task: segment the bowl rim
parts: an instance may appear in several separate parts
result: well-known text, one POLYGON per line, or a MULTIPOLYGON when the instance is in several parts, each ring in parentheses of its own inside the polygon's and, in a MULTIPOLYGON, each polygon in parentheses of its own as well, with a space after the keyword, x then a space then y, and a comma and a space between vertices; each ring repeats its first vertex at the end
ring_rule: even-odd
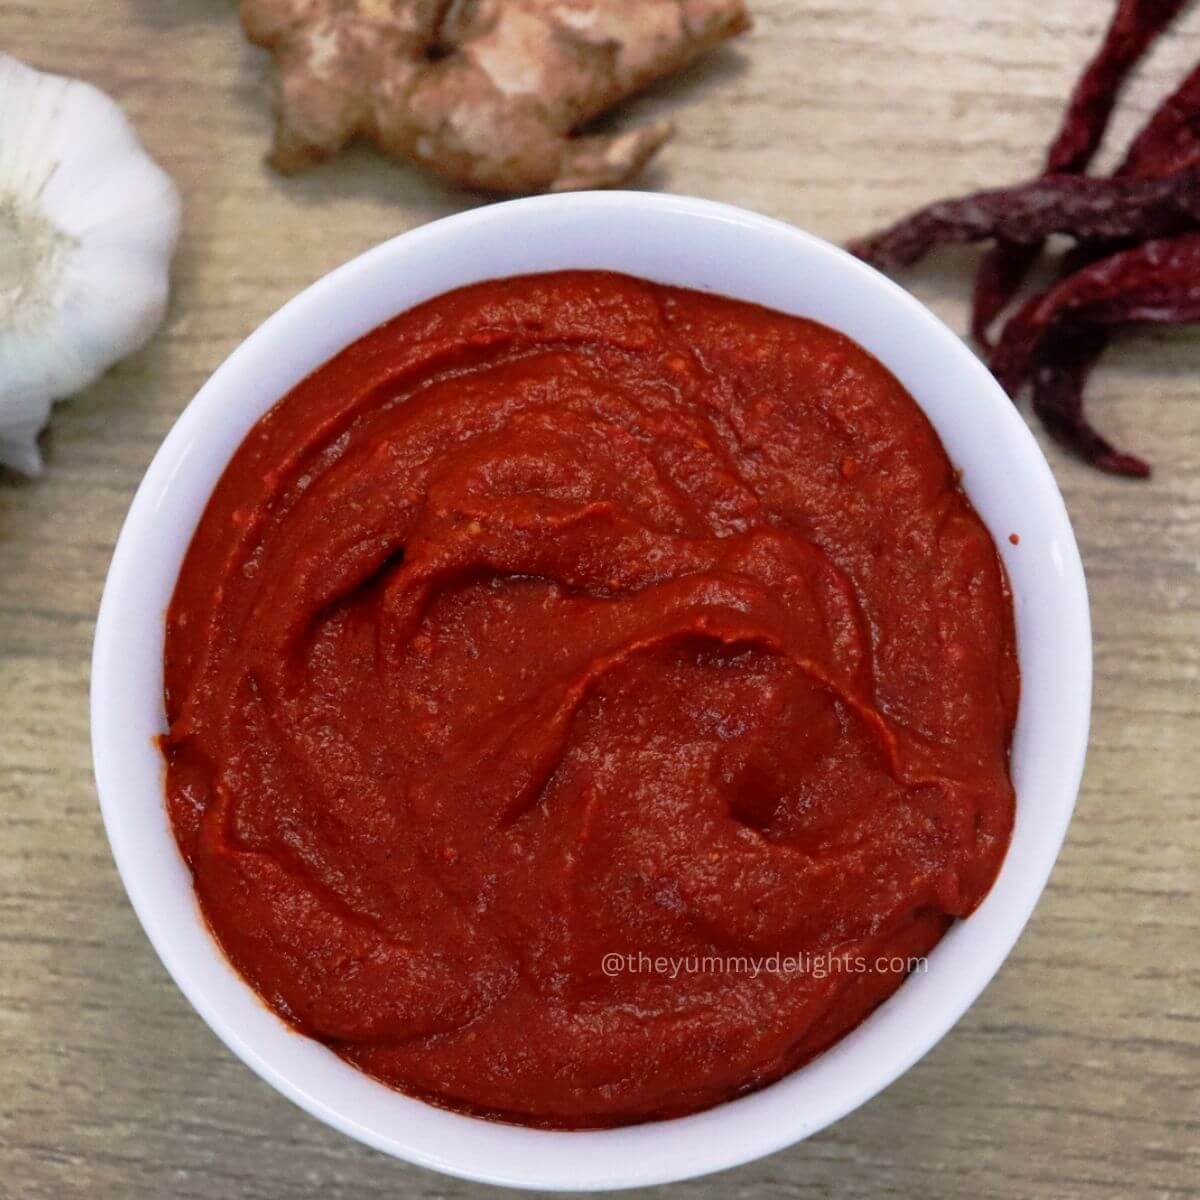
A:
MULTIPOLYGON (((962 341, 908 292, 839 248, 780 221, 715 201, 642 192, 588 192, 520 199, 452 215, 400 234, 320 278, 256 328, 213 373, 177 418, 138 487, 115 547, 95 631, 90 700, 94 769, 103 818, 119 874, 146 934, 180 990, 222 1041, 266 1082, 312 1115, 363 1143, 410 1162, 478 1182, 535 1189, 610 1190, 682 1180, 745 1163, 808 1137, 870 1099, 911 1066, 948 1032, 995 974, 1028 921, 1061 847, 1081 779, 1090 719, 1092 666, 1089 610, 1082 564, 1061 495, 1033 434, 989 373, 962 341), (406 261, 500 240, 559 223, 589 232, 602 242, 620 222, 633 242, 641 235, 627 223, 638 222, 690 225, 706 271, 714 269, 703 233, 756 238, 890 315, 905 336, 918 336, 945 374, 963 378, 1003 442, 1000 453, 1027 493, 1013 502, 1032 504, 1047 532, 1039 566, 1053 572, 1061 616, 1052 655, 1066 677, 1051 713, 1058 730, 1058 758, 1037 768, 1052 781, 1035 792, 1050 807, 1019 864, 1006 863, 1001 875, 1016 879, 1003 913, 988 898, 967 922, 958 922, 931 955, 931 963, 959 957, 972 968, 926 997, 939 1014, 914 1028, 898 1026, 909 1039, 855 1079, 829 1078, 828 1062, 887 1011, 895 996, 830 1051, 768 1088, 689 1117, 600 1131, 546 1131, 486 1122, 401 1098, 462 1128, 433 1139, 417 1117, 417 1133, 386 1132, 311 1088, 294 1064, 309 1051, 267 1052, 244 1032, 249 1019, 214 997, 213 974, 233 974, 192 901, 193 919, 208 940, 210 961, 162 906, 165 884, 147 848, 160 847, 166 822, 161 763, 151 786, 143 756, 135 766, 128 715, 158 706, 161 726, 161 631, 145 633, 150 582, 174 584, 181 555, 157 551, 174 507, 194 513, 191 528, 172 531, 186 546, 211 488, 176 495, 197 472, 219 473, 246 432, 228 428, 240 377, 249 377, 280 342, 346 304, 382 270, 403 272, 406 261), (836 1097, 817 1112, 795 1112, 761 1101, 804 1074, 819 1073, 836 1097), (153 698, 136 681, 138 666, 153 651, 157 637, 160 688, 153 698), (126 801, 152 786, 158 792, 162 820, 126 801), (982 950, 956 950, 967 927, 981 929, 982 950), (753 1118, 730 1118, 759 1099, 753 1118)), ((331 328, 305 339, 311 369, 350 342, 331 328)), ((1010 574, 1027 568, 987 520, 1010 574)), ((907 980, 896 997, 925 985, 929 976, 907 980)), ((871 350, 909 386, 887 354, 870 345, 871 350)), ((284 392, 278 390, 248 420, 249 425, 284 392)), ((364 1086, 400 1096, 361 1075, 364 1086)), ((1018 623, 1036 618, 1018 609, 1018 623)), ((702 281, 685 286, 725 289, 702 281)), ((428 290, 431 297, 460 284, 428 290)))

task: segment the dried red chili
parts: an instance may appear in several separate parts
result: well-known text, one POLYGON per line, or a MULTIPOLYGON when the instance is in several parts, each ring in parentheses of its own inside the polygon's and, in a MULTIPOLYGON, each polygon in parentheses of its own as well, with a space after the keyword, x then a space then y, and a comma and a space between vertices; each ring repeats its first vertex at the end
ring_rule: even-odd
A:
POLYGON ((1196 66, 1174 92, 1163 102, 1131 144, 1116 174, 1127 177, 1150 178, 1163 176, 1193 167, 1200 162, 1200 66, 1196 66))
POLYGON ((986 350, 991 348, 990 328, 996 319, 1016 294, 1042 252, 1043 243, 1039 241, 1026 244, 1002 243, 989 249, 978 266, 973 290, 970 326, 972 336, 978 344, 986 350))
POLYGON ((1044 345, 1054 332, 1135 323, 1181 323, 1200 320, 1200 232, 1178 237, 1151 241, 1116 254, 1075 272, 1047 291, 1029 300, 1009 321, 991 359, 992 370, 1011 395, 1016 393, 1032 376, 1045 357, 1044 345))
POLYGON ((1151 471, 1149 464, 1136 455, 1119 450, 1093 427, 1085 415, 1084 388, 1093 367, 1108 345, 1108 331, 1098 326, 1071 326, 1063 329, 1053 341, 1045 344, 1033 376, 1033 409, 1049 432, 1063 445, 1097 468, 1113 474, 1146 479, 1151 471))
MULTIPOLYGON (((1132 142, 1123 160, 1114 173, 1114 177, 1148 179, 1159 178, 1183 171, 1200 169, 1200 65, 1187 76, 1182 84, 1163 102, 1132 142)), ((1083 241, 1064 255, 1059 273, 1062 277, 1128 246, 1114 242, 1091 242, 1083 241)))
MULTIPOLYGON (((1179 12, 1187 0, 1120 0, 1100 48, 1083 72, 1075 85, 1057 135, 1048 150, 1043 174, 1080 173, 1086 169, 1104 136, 1120 89, 1127 76, 1153 42, 1179 12)), ((1040 245, 1000 243, 986 256, 978 269, 973 298, 971 331, 981 345, 987 346, 989 328, 1017 291, 1039 254, 1040 245)))
POLYGON ((1185 5, 1186 0, 1120 0, 1101 47, 1079 78, 1071 97, 1059 131, 1047 154, 1046 173, 1079 172, 1086 168, 1100 143, 1114 107, 1118 92, 1129 72, 1185 5))
POLYGON ((1055 437, 1094 466, 1117 474, 1144 477, 1151 471, 1143 459, 1118 449, 1092 426, 1084 413, 1084 388, 1091 371, 1106 347, 1113 327, 1141 322, 1178 323, 1200 320, 1200 66, 1194 68, 1133 139, 1119 167, 1108 180, 1081 177, 1108 123, 1116 93, 1125 74, 1183 5, 1172 0, 1121 0, 1102 49, 1081 77, 1060 130, 1047 156, 1047 173, 1032 183, 932 205, 883 233, 861 241, 853 248, 874 262, 891 265, 914 261, 934 245, 996 237, 997 245, 982 263, 976 284, 973 331, 982 343, 992 320, 1016 292, 1049 233, 1073 234, 1077 243, 1059 261, 1059 283, 1030 299, 1011 319, 990 355, 991 366, 1012 394, 1031 384, 1034 411, 1055 437))
POLYGON ((1161 238, 1195 227, 1200 221, 1200 170, 1188 170, 1159 179, 1110 179, 1071 175, 1045 176, 1021 186, 984 191, 930 205, 879 234, 850 244, 853 253, 878 266, 910 265, 937 246, 951 243, 974 242, 996 237, 1008 242, 1039 246, 1052 233, 1065 233, 1081 239, 1161 238))
MULTIPOLYGON (((1096 467, 1117 474, 1142 478, 1149 476, 1151 467, 1140 457, 1117 450, 1090 425, 1084 414, 1083 391, 1091 371, 1107 347, 1111 335, 1108 330, 1094 325, 1085 331, 1064 331, 1061 346, 1043 345, 1040 360, 1033 373, 1033 410, 1058 439, 1096 467)), ((1188 75, 1180 86, 1162 103, 1132 142, 1114 175, 1121 177, 1153 178, 1200 166, 1200 65, 1188 75)), ((1060 278, 1065 278, 1095 262, 1130 247, 1127 243, 1084 241, 1065 254, 1060 265, 1060 278)))

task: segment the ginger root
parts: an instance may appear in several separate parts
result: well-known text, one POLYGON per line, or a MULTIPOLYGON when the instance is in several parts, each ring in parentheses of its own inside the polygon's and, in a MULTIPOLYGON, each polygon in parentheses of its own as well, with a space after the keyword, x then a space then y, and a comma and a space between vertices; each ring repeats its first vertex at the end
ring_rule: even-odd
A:
POLYGON ((278 68, 275 145, 269 161, 283 172, 294 172, 328 157, 356 138, 370 139, 393 158, 413 161, 452 181, 499 193, 617 186, 637 173, 672 133, 669 122, 658 122, 623 132, 574 135, 574 131, 652 81, 680 70, 706 51, 750 26, 744 0, 241 0, 241 18, 249 39, 273 52, 278 68))

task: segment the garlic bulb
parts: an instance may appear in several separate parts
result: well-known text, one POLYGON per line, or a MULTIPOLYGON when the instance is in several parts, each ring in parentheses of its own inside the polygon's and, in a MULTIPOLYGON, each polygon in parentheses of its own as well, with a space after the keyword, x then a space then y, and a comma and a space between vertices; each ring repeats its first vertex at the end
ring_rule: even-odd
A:
POLYGON ((85 388, 119 360, 140 348, 161 324, 168 292, 168 267, 179 233, 181 207, 178 192, 169 177, 149 158, 116 102, 88 84, 38 72, 0 53, 0 462, 31 475, 42 469, 36 438, 46 423, 52 403, 85 388))

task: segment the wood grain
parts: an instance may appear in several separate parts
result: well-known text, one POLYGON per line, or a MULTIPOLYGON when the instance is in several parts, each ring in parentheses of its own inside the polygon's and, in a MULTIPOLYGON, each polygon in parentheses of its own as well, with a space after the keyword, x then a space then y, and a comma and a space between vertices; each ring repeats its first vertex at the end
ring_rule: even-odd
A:
MULTIPOLYGON (((140 475, 189 396, 238 341, 295 292, 370 244, 478 201, 360 152, 298 180, 276 178, 260 164, 268 135, 263 58, 241 42, 231 0, 0 0, 0 46, 37 66, 87 77, 116 96, 186 193, 187 219, 169 322, 152 346, 55 414, 42 480, 0 479, 0 1196, 31 1200, 71 1197, 200 1198, 464 1197, 486 1191, 386 1160, 310 1120, 232 1059, 167 979, 126 902, 104 840, 90 773, 86 687, 93 620, 113 539, 140 475)), ((1200 1113, 1197 1108, 1200 971, 1200 408, 1196 394, 1200 341, 1193 333, 1149 333, 1126 339, 1108 356, 1092 387, 1097 421, 1158 466, 1153 482, 1134 485, 1092 473, 1047 447, 1080 536, 1094 600, 1097 676, 1093 742, 1078 812, 1048 891, 1011 960, 956 1031, 889 1091, 812 1141, 716 1179, 667 1191, 717 1197, 950 1197, 1179 1198, 1200 1195, 1200 1113)), ((868 3, 864 0, 754 0, 756 31, 733 49, 629 106, 629 121, 670 112, 680 128, 646 185, 738 202, 841 240, 936 195, 1015 178, 1037 166, 1074 72, 1094 45, 1111 6, 1098 0, 868 3)), ((1160 44, 1132 86, 1115 131, 1115 146, 1200 52, 1200 11, 1160 44)), ((909 282, 954 327, 963 328, 966 252, 940 256, 909 282)))

